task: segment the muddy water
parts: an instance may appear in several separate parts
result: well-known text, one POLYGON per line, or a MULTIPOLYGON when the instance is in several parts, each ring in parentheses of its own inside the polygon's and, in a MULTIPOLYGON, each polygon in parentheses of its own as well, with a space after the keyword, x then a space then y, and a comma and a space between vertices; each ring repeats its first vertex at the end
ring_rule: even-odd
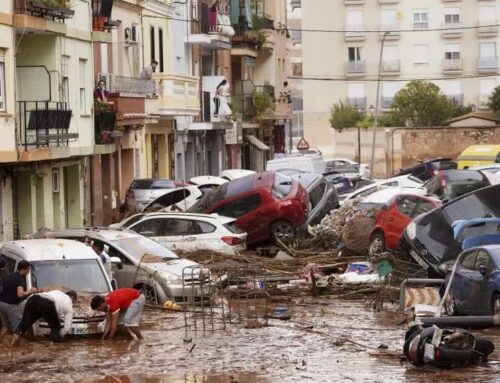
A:
MULTIPOLYGON (((183 315, 156 311, 146 311, 143 323, 145 341, 135 342, 122 339, 111 342, 102 342, 98 339, 72 340, 63 344, 51 345, 47 342, 32 342, 11 352, 6 347, 0 348, 0 382, 162 383, 167 382, 197 383, 312 382, 452 382, 459 380, 466 382, 499 382, 500 364, 493 363, 461 370, 443 371, 430 369, 418 370, 409 365, 401 365, 399 356, 381 355, 377 349, 382 343, 391 351, 401 351, 405 330, 394 325, 399 317, 394 308, 380 312, 373 311, 368 303, 335 301, 329 304, 299 305, 291 321, 270 320, 270 326, 250 329, 240 325, 228 325, 225 331, 187 333, 192 342, 184 342, 183 315)), ((500 351, 500 331, 486 330, 481 334, 491 336, 500 351)), ((500 359, 500 352, 495 352, 491 359, 500 359)), ((222 327, 216 322, 216 328, 222 327)))

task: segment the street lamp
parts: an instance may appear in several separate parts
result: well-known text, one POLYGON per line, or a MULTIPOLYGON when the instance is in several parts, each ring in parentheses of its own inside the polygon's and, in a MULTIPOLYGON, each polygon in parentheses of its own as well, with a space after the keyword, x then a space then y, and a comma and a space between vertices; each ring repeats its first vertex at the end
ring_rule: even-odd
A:
POLYGON ((376 98, 374 116, 373 124, 372 129, 372 146, 370 168, 370 178, 373 179, 374 171, 375 153, 376 139, 376 135, 378 119, 379 102, 380 94, 381 75, 382 61, 385 39, 389 35, 390 31, 385 31, 382 37, 382 41, 378 65, 378 72, 377 83, 376 98))

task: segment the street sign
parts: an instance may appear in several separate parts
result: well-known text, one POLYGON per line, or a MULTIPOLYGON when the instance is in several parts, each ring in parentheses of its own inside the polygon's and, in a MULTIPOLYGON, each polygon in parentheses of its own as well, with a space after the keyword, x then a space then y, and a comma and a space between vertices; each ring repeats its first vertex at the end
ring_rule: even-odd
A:
POLYGON ((302 137, 300 141, 298 142, 297 146, 297 150, 307 150, 309 149, 309 145, 307 141, 302 137))

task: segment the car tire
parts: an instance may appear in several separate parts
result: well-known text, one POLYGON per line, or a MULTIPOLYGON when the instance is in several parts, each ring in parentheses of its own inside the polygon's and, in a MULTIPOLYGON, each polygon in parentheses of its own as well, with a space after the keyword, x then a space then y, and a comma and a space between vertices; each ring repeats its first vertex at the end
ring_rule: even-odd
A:
POLYGON ((493 299, 492 297, 491 309, 492 315, 495 315, 500 313, 500 294, 494 294, 493 299))
POLYGON ((295 237, 295 230, 291 223, 287 221, 281 220, 273 223, 270 228, 270 233, 272 238, 275 242, 279 239, 280 240, 287 239, 291 239, 295 237))
POLYGON ((135 287, 142 292, 141 293, 145 296, 145 303, 148 304, 154 305, 158 305, 158 300, 157 295, 155 290, 152 286, 145 284, 135 287))
POLYGON ((373 257, 379 255, 385 251, 386 250, 385 245, 385 240, 383 232, 378 232, 373 235, 372 235, 370 243, 369 252, 369 256, 373 257))
POLYGON ((444 305, 445 312, 447 316, 454 316, 458 315, 458 311, 456 305, 455 299, 452 293, 450 292, 449 292, 445 300, 444 305))

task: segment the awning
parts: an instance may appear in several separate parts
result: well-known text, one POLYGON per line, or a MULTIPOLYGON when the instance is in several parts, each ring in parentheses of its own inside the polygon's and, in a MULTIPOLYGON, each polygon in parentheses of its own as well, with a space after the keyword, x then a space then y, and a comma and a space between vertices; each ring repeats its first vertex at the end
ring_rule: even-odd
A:
POLYGON ((270 148, 256 137, 253 135, 246 135, 245 140, 253 146, 262 151, 270 150, 270 148))

